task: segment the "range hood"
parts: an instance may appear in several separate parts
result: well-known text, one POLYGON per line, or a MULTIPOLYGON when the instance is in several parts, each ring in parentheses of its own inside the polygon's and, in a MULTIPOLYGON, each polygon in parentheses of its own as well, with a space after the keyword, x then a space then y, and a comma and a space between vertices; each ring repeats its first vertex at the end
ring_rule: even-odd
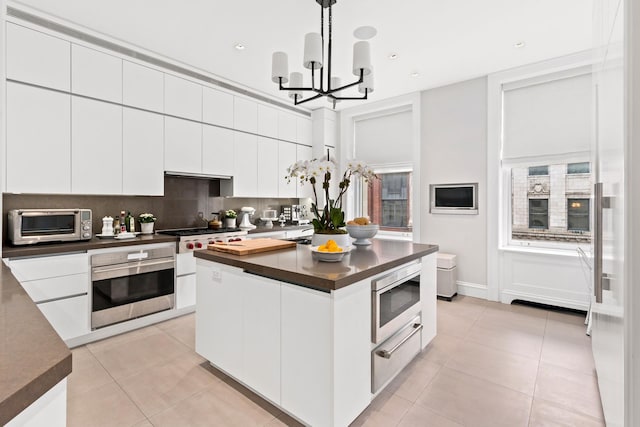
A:
POLYGON ((229 180, 233 177, 226 175, 204 174, 198 173, 178 172, 172 171, 165 171, 165 176, 182 177, 201 179, 229 180))

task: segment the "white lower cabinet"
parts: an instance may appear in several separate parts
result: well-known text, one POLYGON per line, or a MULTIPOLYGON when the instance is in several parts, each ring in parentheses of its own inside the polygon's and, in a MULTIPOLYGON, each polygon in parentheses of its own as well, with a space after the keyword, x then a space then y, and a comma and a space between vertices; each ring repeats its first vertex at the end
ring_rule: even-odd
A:
POLYGON ((369 278, 331 293, 319 291, 247 273, 238 268, 197 259, 196 351, 213 364, 307 424, 317 426, 342 426, 351 423, 371 401, 371 345, 370 341, 371 291, 369 278))
POLYGON ((198 261, 197 274, 197 298, 198 304, 196 312, 196 351, 219 368, 246 384, 254 390, 278 405, 280 401, 280 283, 263 277, 249 275, 236 268, 210 264, 203 267, 198 261))
POLYGON ((89 290, 91 286, 89 272, 89 259, 87 253, 77 254, 46 256, 34 258, 10 259, 5 263, 11 268, 13 274, 62 339, 66 341, 90 333, 90 307, 89 290))
POLYGON ((182 308, 195 306, 196 302, 196 278, 195 274, 188 275, 177 277, 176 282, 176 299, 175 303, 176 309, 182 309, 182 308))
POLYGON ((243 347, 243 369, 242 380, 263 396, 276 403, 280 403, 280 391, 281 379, 280 364, 281 360, 280 347, 280 283, 275 281, 257 276, 253 277, 243 274, 243 347))
POLYGON ((243 335, 242 337, 243 320, 242 305, 243 291, 242 281, 234 279, 232 274, 228 275, 226 269, 209 267, 205 268, 198 266, 196 274, 197 278, 196 299, 197 303, 196 316, 196 352, 224 371, 238 379, 242 378, 242 366, 243 362, 242 349, 243 335))
POLYGON ((90 315, 89 298, 87 294, 79 296, 66 298, 48 302, 36 304, 53 327, 63 340, 68 340, 86 334, 90 332, 90 315))
POLYGON ((329 351, 332 347, 331 295, 302 287, 284 284, 281 289, 282 305, 282 335, 281 339, 282 353, 282 372, 281 405, 291 413, 297 415, 310 425, 330 425, 331 414, 326 412, 333 400, 332 385, 332 359, 329 351))

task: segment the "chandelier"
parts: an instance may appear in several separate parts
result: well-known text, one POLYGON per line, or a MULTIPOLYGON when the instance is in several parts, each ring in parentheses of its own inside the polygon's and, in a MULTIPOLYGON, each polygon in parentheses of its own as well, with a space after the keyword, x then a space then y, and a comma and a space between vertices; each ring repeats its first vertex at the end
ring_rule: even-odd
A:
POLYGON ((338 0, 315 0, 321 7, 321 26, 320 33, 309 33, 305 35, 303 62, 304 67, 311 70, 311 86, 304 87, 303 74, 299 72, 288 73, 288 58, 286 52, 274 52, 272 56, 272 81, 278 84, 280 90, 289 90, 289 97, 294 100, 294 106, 325 96, 335 109, 336 103, 342 100, 362 100, 367 99, 369 93, 373 92, 373 76, 370 55, 370 47, 368 41, 357 41, 353 47, 353 74, 359 79, 343 86, 340 77, 332 77, 332 6, 338 0), (357 85, 362 96, 342 96, 340 92, 357 85), (325 9, 328 9, 328 40, 326 44, 327 55, 325 57, 325 9), (311 92, 311 96, 303 97, 303 92, 311 92), (285 83, 289 83, 289 87, 284 87, 285 83), (318 83, 316 77, 319 73, 318 83))

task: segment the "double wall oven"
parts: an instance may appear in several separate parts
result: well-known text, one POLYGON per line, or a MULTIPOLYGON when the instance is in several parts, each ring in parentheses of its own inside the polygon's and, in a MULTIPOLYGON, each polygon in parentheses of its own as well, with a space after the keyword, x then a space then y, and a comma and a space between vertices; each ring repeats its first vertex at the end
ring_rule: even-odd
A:
POLYGON ((116 250, 98 251, 90 254, 91 266, 91 291, 92 299, 91 326, 92 330, 161 311, 172 309, 175 304, 175 286, 176 280, 175 257, 175 244, 160 244, 142 247, 126 246, 116 250))
POLYGON ((411 361, 421 350, 422 344, 421 331, 423 327, 421 321, 420 276, 422 266, 419 259, 372 281, 372 329, 371 333, 373 346, 371 355, 372 361, 372 379, 371 389, 374 394, 411 361))

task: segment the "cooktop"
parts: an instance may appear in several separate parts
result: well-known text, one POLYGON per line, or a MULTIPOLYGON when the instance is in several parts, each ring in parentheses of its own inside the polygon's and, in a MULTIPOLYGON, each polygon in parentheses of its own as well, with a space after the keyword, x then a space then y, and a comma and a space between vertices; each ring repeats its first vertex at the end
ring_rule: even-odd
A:
POLYGON ((166 230, 158 231, 159 234, 164 234, 176 236, 186 236, 203 235, 223 233, 236 232, 242 231, 240 228, 221 228, 217 229, 201 228, 193 228, 189 229, 180 229, 166 230))

